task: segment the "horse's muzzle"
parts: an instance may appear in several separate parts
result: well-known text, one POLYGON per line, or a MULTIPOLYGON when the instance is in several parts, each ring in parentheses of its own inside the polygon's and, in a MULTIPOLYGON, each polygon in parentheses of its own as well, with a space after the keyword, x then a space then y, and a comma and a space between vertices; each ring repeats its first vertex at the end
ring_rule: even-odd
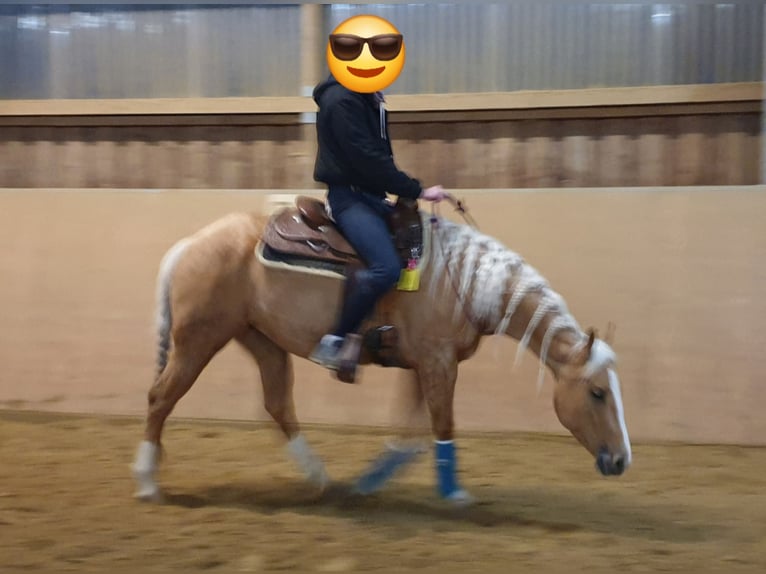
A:
POLYGON ((625 458, 622 454, 612 455, 607 449, 602 447, 599 451, 596 460, 596 466, 603 476, 620 476, 625 470, 625 458))

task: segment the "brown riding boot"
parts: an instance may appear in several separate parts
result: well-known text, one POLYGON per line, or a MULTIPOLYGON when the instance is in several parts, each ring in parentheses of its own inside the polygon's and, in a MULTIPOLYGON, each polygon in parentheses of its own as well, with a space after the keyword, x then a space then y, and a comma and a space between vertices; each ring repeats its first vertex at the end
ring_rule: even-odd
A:
POLYGON ((351 333, 346 335, 343 345, 338 354, 336 375, 339 380, 346 383, 354 383, 361 351, 362 337, 358 334, 351 333))

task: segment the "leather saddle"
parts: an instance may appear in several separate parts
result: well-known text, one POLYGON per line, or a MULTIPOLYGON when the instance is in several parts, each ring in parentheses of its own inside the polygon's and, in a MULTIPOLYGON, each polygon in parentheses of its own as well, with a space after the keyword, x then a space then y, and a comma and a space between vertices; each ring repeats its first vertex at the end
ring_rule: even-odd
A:
MULTIPOLYGON (((263 242, 272 250, 281 254, 301 260, 314 260, 343 265, 351 263, 362 264, 359 256, 328 215, 324 202, 318 199, 306 196, 297 196, 295 206, 283 209, 276 213, 269 219, 263 235, 263 242)), ((410 258, 418 259, 422 256, 423 242, 423 233, 422 224, 416 200, 398 198, 387 223, 402 263, 402 267, 406 267, 410 258)))

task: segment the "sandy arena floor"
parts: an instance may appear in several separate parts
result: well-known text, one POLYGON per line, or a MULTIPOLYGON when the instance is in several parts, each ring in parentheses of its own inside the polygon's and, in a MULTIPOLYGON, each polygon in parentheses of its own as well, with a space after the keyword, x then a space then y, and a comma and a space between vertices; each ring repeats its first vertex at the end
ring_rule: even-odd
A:
POLYGON ((168 499, 163 506, 134 502, 129 467, 143 424, 136 418, 92 417, 0 410, 0 572, 31 571, 337 572, 611 572, 766 572, 766 448, 636 445, 634 467, 620 480, 600 478, 586 452, 568 438, 515 435, 462 435, 459 454, 464 484, 481 502, 466 511, 447 508, 434 495, 432 461, 429 453, 377 495, 362 499, 346 494, 347 486, 381 448, 386 433, 354 428, 311 427, 305 430, 337 483, 321 496, 305 485, 285 456, 279 436, 267 425, 170 419, 165 434, 166 457, 161 478, 168 499))

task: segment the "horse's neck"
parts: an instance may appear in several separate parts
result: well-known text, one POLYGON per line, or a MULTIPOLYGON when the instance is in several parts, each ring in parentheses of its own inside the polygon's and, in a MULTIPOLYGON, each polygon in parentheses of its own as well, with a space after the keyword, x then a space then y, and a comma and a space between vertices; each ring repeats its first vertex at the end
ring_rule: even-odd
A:
POLYGON ((561 366, 566 364, 575 348, 582 343, 584 336, 565 307, 553 308, 546 311, 543 306, 545 302, 543 297, 537 292, 526 296, 523 302, 519 307, 516 317, 510 323, 505 333, 520 342, 519 352, 523 353, 525 349, 530 349, 556 376, 561 366), (536 326, 531 324, 535 317, 535 311, 543 313, 536 326))
POLYGON ((548 366, 556 377, 561 367, 567 363, 575 347, 583 341, 584 335, 574 317, 570 314, 563 298, 551 289, 542 277, 530 267, 520 270, 521 278, 514 281, 514 287, 506 295, 504 303, 505 311, 503 319, 495 327, 495 333, 504 333, 519 341, 517 356, 517 363, 526 349, 530 350, 542 361, 538 384, 542 384, 543 367, 548 366))

